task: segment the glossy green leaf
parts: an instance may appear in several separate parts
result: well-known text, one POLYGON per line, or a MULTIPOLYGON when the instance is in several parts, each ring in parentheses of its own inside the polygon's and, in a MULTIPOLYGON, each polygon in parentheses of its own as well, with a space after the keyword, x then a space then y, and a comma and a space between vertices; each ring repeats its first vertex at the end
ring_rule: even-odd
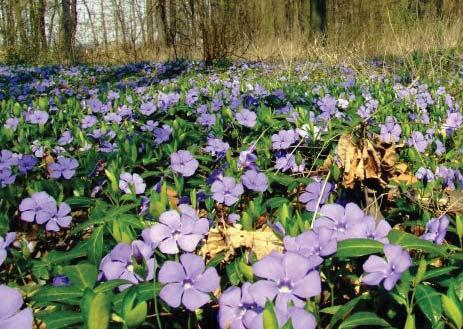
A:
POLYGON ((64 303, 68 304, 70 303, 74 304, 74 301, 81 298, 83 294, 80 288, 74 287, 68 286, 70 287, 46 287, 40 288, 40 290, 32 296, 32 300, 40 303, 53 302, 64 303))
POLYGON ((414 235, 409 233, 396 230, 391 230, 388 236, 390 243, 402 246, 403 248, 420 250, 432 253, 440 254, 445 256, 445 251, 439 246, 435 244, 430 241, 424 240, 414 235))
POLYGON ((71 280, 71 284, 82 289, 89 288, 93 288, 97 279, 98 273, 98 269, 97 271, 96 265, 83 263, 78 265, 66 266, 63 268, 65 275, 71 280))
POLYGON ((339 242, 337 248, 336 256, 341 259, 353 257, 358 257, 382 252, 385 245, 378 241, 369 239, 348 239, 339 242))
POLYGON ((84 313, 85 325, 87 329, 106 329, 109 325, 111 305, 111 293, 97 293, 92 295, 86 300, 84 308, 84 313))
POLYGON ((355 308, 360 301, 369 299, 369 295, 363 295, 357 297, 353 299, 341 306, 333 316, 330 321, 329 326, 331 328, 335 328, 335 325, 341 320, 345 319, 350 312, 355 308))
POLYGON ((442 304, 445 315, 451 320, 458 329, 461 329, 463 325, 463 316, 461 308, 461 305, 457 304, 453 299, 445 295, 441 295, 442 300, 442 304))
POLYGON ((417 304, 423 313, 429 320, 433 325, 438 323, 441 317, 442 313, 442 306, 440 294, 431 287, 426 285, 420 284, 416 289, 416 294, 415 298, 417 304))
POLYGON ((361 326, 376 327, 390 327, 389 323, 372 312, 358 312, 350 316, 350 317, 340 324, 339 329, 346 329, 357 328, 361 326))
POLYGON ((100 263, 102 256, 103 252, 104 238, 104 233, 105 227, 104 225, 100 225, 95 228, 89 240, 88 245, 88 258, 90 262, 96 265, 100 263))
POLYGON ((46 324, 46 329, 65 329, 71 326, 79 324, 83 322, 83 318, 81 313, 72 311, 59 311, 51 313, 39 315, 38 318, 46 324))

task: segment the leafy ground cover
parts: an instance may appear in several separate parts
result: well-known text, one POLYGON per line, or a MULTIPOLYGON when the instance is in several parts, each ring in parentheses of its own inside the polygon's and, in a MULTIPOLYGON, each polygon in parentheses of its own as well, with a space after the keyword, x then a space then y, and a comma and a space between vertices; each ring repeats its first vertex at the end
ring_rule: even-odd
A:
POLYGON ((392 328, 463 328, 462 216, 463 202, 463 146, 461 102, 462 70, 458 63, 447 75, 430 79, 409 77, 405 70, 389 70, 380 62, 366 64, 362 73, 344 66, 327 66, 320 63, 301 63, 289 68, 278 64, 238 63, 214 67, 195 62, 137 63, 125 66, 29 67, 0 67, 0 294, 0 328, 287 328, 356 328, 360 326, 392 328))

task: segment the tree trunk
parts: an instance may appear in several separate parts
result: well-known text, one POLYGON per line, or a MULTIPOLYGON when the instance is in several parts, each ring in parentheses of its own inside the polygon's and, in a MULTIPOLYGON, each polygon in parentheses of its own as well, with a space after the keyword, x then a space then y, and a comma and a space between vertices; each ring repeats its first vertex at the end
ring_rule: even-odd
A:
POLYGON ((146 0, 146 21, 147 41, 147 45, 151 48, 153 48, 155 43, 155 17, 154 13, 155 13, 154 1, 152 0, 146 0))
POLYGON ((65 59, 69 62, 74 62, 75 58, 74 52, 73 37, 73 19, 71 16, 71 0, 62 0, 61 3, 61 43, 60 41, 61 49, 65 59))
POLYGON ((314 34, 321 34, 324 40, 326 39, 327 24, 326 17, 326 11, 327 13, 326 4, 326 0, 310 0, 310 20, 311 32, 314 34))

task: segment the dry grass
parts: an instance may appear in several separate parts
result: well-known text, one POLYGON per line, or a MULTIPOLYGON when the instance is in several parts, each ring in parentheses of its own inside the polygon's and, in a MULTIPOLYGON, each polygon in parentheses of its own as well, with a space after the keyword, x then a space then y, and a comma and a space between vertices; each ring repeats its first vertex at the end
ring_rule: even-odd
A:
MULTIPOLYGON (((402 15, 398 9, 387 9, 381 22, 374 23, 376 28, 372 31, 367 24, 363 26, 341 25, 334 28, 328 27, 328 34, 327 38, 315 37, 308 37, 307 34, 293 33, 287 38, 277 38, 271 37, 263 30, 253 36, 246 36, 250 41, 247 49, 237 49, 232 59, 241 59, 261 61, 279 61, 290 67, 294 62, 304 60, 321 61, 327 64, 337 64, 342 63, 356 68, 367 60, 374 58, 380 59, 399 58, 408 65, 410 70, 415 74, 421 70, 413 56, 419 52, 423 58, 427 58, 431 66, 431 71, 441 71, 445 69, 441 54, 449 50, 460 52, 463 48, 463 18, 457 15, 447 16, 443 18, 428 16, 417 19, 402 15)), ((151 49, 144 47, 124 49, 123 45, 112 44, 107 52, 100 48, 80 50, 80 57, 83 63, 100 64, 128 63, 136 61, 162 61, 173 59, 174 55, 173 49, 151 49)), ((179 53, 181 57, 200 60, 202 53, 199 45, 197 49, 180 49, 179 53)), ((59 58, 52 54, 43 62, 52 63, 59 62, 59 58)))

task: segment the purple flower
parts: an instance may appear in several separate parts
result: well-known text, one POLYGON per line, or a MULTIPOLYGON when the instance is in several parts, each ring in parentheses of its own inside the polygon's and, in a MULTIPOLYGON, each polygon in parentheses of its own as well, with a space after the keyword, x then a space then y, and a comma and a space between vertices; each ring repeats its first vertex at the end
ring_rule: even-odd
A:
POLYGON ((315 317, 311 313, 307 312, 304 308, 294 307, 289 307, 287 312, 283 312, 276 308, 276 313, 279 324, 282 328, 289 320, 291 320, 292 328, 295 329, 314 329, 318 326, 315 317))
POLYGON ((446 149, 444 144, 438 139, 435 140, 436 148, 435 153, 440 156, 446 152, 446 149))
POLYGON ((94 126, 98 121, 96 117, 92 115, 85 115, 81 122, 81 126, 83 130, 84 129, 89 128, 94 126))
POLYGON ((25 117, 27 122, 35 124, 44 124, 48 121, 49 115, 48 113, 43 111, 37 110, 31 112, 27 112, 25 117))
POLYGON ((58 141, 58 144, 62 146, 70 144, 73 140, 73 137, 70 131, 66 130, 67 131, 64 131, 62 135, 58 141))
POLYGON ((132 174, 125 172, 120 175, 119 186, 119 188, 127 194, 135 193, 136 194, 143 194, 145 190, 146 186, 141 176, 137 174, 136 173, 132 174))
POLYGON ((32 329, 33 325, 33 314, 31 308, 26 308, 20 311, 20 309, 24 303, 21 294, 15 289, 9 287, 5 285, 0 285, 0 296, 2 296, 0 303, 0 328, 5 329, 32 329))
POLYGON ((451 135, 454 131, 462 126, 463 122, 463 116, 461 113, 457 112, 448 112, 448 116, 447 116, 445 124, 443 126, 447 134, 451 135))
POLYGON ((232 214, 229 214, 227 219, 227 223, 234 225, 239 219, 240 221, 240 215, 235 213, 230 213, 232 214))
POLYGON ((174 172, 180 174, 185 177, 189 177, 193 175, 199 166, 198 162, 189 151, 185 150, 180 150, 171 155, 171 167, 174 172))
POLYGON ((238 169, 256 169, 257 171, 257 166, 255 163, 256 159, 257 161, 257 157, 253 152, 255 151, 255 147, 252 146, 246 150, 240 152, 237 165, 238 169))
POLYGON ((320 265, 323 261, 322 257, 328 256, 336 252, 337 248, 337 242, 332 230, 321 226, 317 232, 313 231, 307 231, 295 237, 286 236, 283 241, 284 245, 286 251, 297 253, 309 259, 314 266, 320 265))
POLYGON ((218 317, 220 328, 223 329, 233 328, 234 329, 261 328, 263 325, 262 313, 266 304, 258 304, 256 299, 253 297, 252 284, 246 281, 241 288, 237 287, 230 287, 222 293, 219 299, 219 312, 218 317))
MULTIPOLYGON (((255 290, 252 284, 245 282, 241 288, 237 287, 231 287, 223 292, 219 300, 219 325, 221 329, 226 329, 230 328, 237 329, 263 329, 263 311, 266 304, 261 304, 263 298, 258 298, 259 302, 254 298, 255 290)), ((294 329, 314 329, 316 325, 315 317, 302 308, 294 307, 290 307, 285 311, 275 307, 275 311, 279 326, 282 327, 290 320, 294 329)), ((264 296, 270 299, 272 296, 264 296)))
POLYGON ((16 175, 13 175, 11 169, 7 167, 5 168, 0 168, 0 183, 1 187, 5 187, 14 183, 16 179, 16 175))
POLYGON ((180 255, 180 262, 166 261, 161 268, 158 275, 158 281, 164 285, 159 294, 160 298, 166 302, 170 307, 179 307, 182 303, 189 311, 194 311, 207 303, 211 300, 209 294, 219 288, 220 278, 215 268, 210 267, 206 269, 204 261, 201 257, 194 254, 189 253, 180 255))
POLYGON ((172 132, 172 128, 169 125, 165 124, 161 127, 157 127, 153 128, 153 133, 155 138, 154 140, 157 145, 164 143, 162 142, 167 142, 170 138, 172 132))
POLYGON ((50 172, 50 177, 53 178, 58 179, 62 176, 63 178, 68 179, 72 178, 75 174, 76 170, 79 165, 77 160, 72 158, 68 158, 60 156, 59 158, 58 156, 57 162, 51 163, 48 165, 48 169, 50 172))
POLYGON ((312 211, 312 212, 316 211, 317 207, 323 205, 328 199, 329 195, 333 190, 335 186, 331 183, 327 182, 324 189, 324 182, 320 180, 309 184, 306 188, 306 192, 302 193, 299 198, 299 201, 305 204, 306 211, 312 211), (320 198, 320 203, 319 201, 320 198), (322 193, 323 190, 323 194, 322 193))
POLYGON ((156 110, 157 109, 155 104, 152 102, 148 102, 146 103, 142 103, 140 107, 140 111, 143 115, 148 116, 154 113, 156 110))
POLYGON ((13 131, 16 131, 18 123, 19 123, 19 119, 14 117, 12 118, 8 118, 5 123, 4 126, 5 129, 9 129, 13 131))
POLYGON ((151 281, 154 277, 155 260, 151 257, 153 253, 152 249, 141 241, 137 240, 131 243, 131 245, 124 243, 117 244, 110 253, 105 256, 102 260, 99 267, 100 271, 99 280, 110 280, 121 279, 129 281, 132 284, 126 284, 119 286, 121 291, 129 287, 130 285, 145 281, 151 281), (136 268, 140 266, 146 262, 146 269, 143 274, 136 271, 136 268))
POLYGON ((225 203, 225 205, 230 206, 237 202, 244 191, 241 183, 236 183, 234 178, 225 176, 223 179, 214 181, 211 187, 211 190, 213 194, 212 198, 216 201, 220 203, 225 203))
POLYGON ((228 143, 224 142, 220 139, 216 138, 208 138, 208 145, 203 150, 207 152, 214 156, 216 155, 220 156, 224 156, 227 151, 230 147, 228 143))
POLYGON ((52 280, 52 286, 57 287, 68 286, 70 285, 70 281, 68 277, 63 275, 59 276, 55 276, 52 280))
POLYGON ((21 220, 28 222, 34 222, 34 221, 38 224, 42 224, 48 221, 55 215, 57 211, 57 207, 55 199, 46 193, 47 192, 36 192, 29 198, 23 199, 19 206, 19 210, 21 211, 21 220))
POLYGON ((436 178, 431 170, 426 168, 420 167, 416 173, 415 176, 416 178, 425 182, 425 183, 433 181, 436 178))
POLYGON ((374 216, 365 216, 362 221, 354 226, 352 230, 352 238, 363 238, 376 240, 386 244, 389 243, 388 234, 391 229, 390 224, 385 220, 380 220, 377 224, 374 216))
POLYGON ((19 161, 19 155, 8 150, 1 150, 0 155, 0 169, 7 168, 11 169, 10 168, 17 165, 19 161))
POLYGON ((298 140, 298 135, 295 130, 289 129, 291 130, 282 130, 277 133, 279 134, 275 134, 271 136, 272 144, 272 148, 275 150, 283 150, 287 149, 298 140))
POLYGON ((450 222, 447 216, 445 215, 439 218, 434 218, 429 221, 426 225, 426 231, 421 237, 422 239, 434 242, 436 244, 440 245, 443 241, 447 232, 448 227, 450 222))
POLYGON ((408 145, 410 146, 414 146, 416 150, 420 153, 426 152, 425 151, 428 146, 428 142, 425 138, 422 133, 418 131, 414 131, 412 134, 412 135, 408 140, 408 145))
POLYGON ((338 204, 334 204, 324 205, 320 210, 320 217, 315 221, 313 226, 315 231, 317 231, 322 227, 330 228, 334 233, 336 240, 339 241, 346 239, 351 238, 353 234, 353 229, 356 224, 360 223, 365 216, 364 212, 354 203, 348 203, 345 208, 338 204))
POLYGON ((283 172, 290 170, 294 173, 297 172, 301 172, 305 169, 305 164, 304 159, 299 166, 296 162, 295 156, 289 153, 284 156, 276 158, 276 162, 274 168, 283 172))
POLYGON ((336 109, 337 104, 337 100, 336 98, 329 95, 327 95, 317 101, 317 104, 322 112, 320 116, 323 120, 327 120, 331 117, 337 112, 337 107, 336 109))
POLYGON ((243 110, 235 114, 235 117, 238 122, 244 126, 251 128, 253 128, 256 124, 256 119, 257 117, 255 113, 247 109, 243 109, 243 110))
POLYGON ((52 216, 46 225, 46 230, 48 231, 52 231, 56 232, 60 230, 60 228, 68 228, 72 220, 72 218, 70 215, 71 209, 67 203, 63 202, 62 202, 59 207, 56 213, 53 217, 52 216))
POLYGON ((396 118, 392 116, 387 116, 386 120, 384 125, 380 125, 381 133, 380 131, 380 136, 381 140, 385 143, 389 143, 399 142, 401 133, 402 131, 401 127, 397 122, 396 118))
POLYGON ((10 245, 16 238, 16 234, 15 232, 11 232, 7 234, 6 234, 5 238, 4 238, 0 236, 0 266, 1 266, 6 258, 7 254, 7 249, 10 245))
POLYGON ((436 176, 440 178, 442 178, 444 187, 449 189, 451 190, 455 190, 455 181, 454 183, 455 177, 455 172, 453 169, 444 167, 445 166, 439 166, 436 171, 436 176))
POLYGON ((37 158, 32 155, 23 155, 18 161, 18 166, 20 173, 24 174, 33 169, 34 167, 37 163, 38 162, 37 158))
POLYGON ((277 308, 286 311, 288 307, 288 303, 292 301, 296 307, 303 307, 308 298, 321 294, 321 282, 319 273, 313 269, 315 265, 308 259, 295 253, 289 252, 282 254, 274 252, 261 259, 253 265, 253 271, 255 276, 265 279, 256 282, 253 286, 255 297, 260 304, 265 303, 267 296, 271 296, 271 300, 276 297, 275 304, 277 308))
POLYGON ((195 88, 191 88, 193 89, 188 90, 185 101, 188 106, 192 107, 197 100, 198 100, 199 96, 198 90, 195 88))
POLYGON ((384 247, 384 251, 386 259, 372 254, 363 265, 363 269, 367 274, 360 280, 367 285, 379 285, 384 279, 384 288, 390 292, 402 275, 412 264, 409 253, 401 248, 402 247, 396 245, 386 244, 384 247))
POLYGON ((182 204, 179 207, 181 214, 174 210, 167 211, 161 214, 159 218, 159 222, 142 232, 142 236, 145 242, 149 244, 153 249, 157 247, 164 253, 169 254, 175 254, 179 253, 180 249, 187 252, 193 252, 197 246, 209 229, 209 221, 205 218, 198 218, 195 210, 188 205, 182 204))
POLYGON ((203 126, 209 127, 213 126, 216 122, 216 116, 215 114, 203 113, 198 117, 198 123, 203 126))
POLYGON ((241 178, 243 185, 247 188, 253 191, 260 192, 264 192, 267 190, 268 186, 268 180, 267 176, 263 173, 260 173, 255 170, 251 169, 247 170, 241 178))

